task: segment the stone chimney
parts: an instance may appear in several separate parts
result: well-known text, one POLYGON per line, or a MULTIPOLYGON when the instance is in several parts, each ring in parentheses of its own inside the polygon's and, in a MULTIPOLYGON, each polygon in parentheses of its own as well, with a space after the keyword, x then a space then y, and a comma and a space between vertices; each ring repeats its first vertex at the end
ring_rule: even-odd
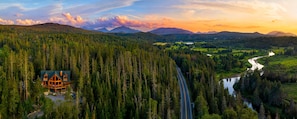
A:
POLYGON ((64 75, 63 74, 62 70, 61 72, 60 70, 60 76, 64 75))

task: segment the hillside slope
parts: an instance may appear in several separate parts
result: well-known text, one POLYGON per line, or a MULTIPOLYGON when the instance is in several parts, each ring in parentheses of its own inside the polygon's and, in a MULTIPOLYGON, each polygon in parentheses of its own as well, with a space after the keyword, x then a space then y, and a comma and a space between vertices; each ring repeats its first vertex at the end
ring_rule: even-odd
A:
POLYGON ((24 32, 47 32, 64 33, 100 33, 98 32, 86 30, 80 28, 76 28, 72 26, 65 25, 54 23, 43 23, 45 24, 40 24, 28 26, 12 25, 0 25, 0 29, 4 30, 4 29, 8 31, 14 31, 18 30, 19 32, 23 31, 24 32))

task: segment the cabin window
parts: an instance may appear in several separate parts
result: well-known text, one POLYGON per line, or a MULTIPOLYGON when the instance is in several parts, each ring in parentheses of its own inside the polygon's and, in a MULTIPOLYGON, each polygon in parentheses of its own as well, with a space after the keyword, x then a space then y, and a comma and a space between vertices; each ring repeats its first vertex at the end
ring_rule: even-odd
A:
POLYGON ((63 77, 63 81, 67 81, 67 74, 64 74, 63 77))
POLYGON ((45 74, 43 79, 44 81, 48 81, 48 76, 49 75, 45 74))

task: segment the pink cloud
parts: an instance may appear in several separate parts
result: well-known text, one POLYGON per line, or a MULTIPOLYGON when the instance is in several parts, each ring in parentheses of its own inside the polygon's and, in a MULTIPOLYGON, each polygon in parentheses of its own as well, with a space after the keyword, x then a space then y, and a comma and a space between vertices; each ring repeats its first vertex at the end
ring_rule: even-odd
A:
POLYGON ((68 20, 63 17, 51 17, 50 19, 49 17, 49 22, 59 23, 63 24, 67 24, 67 22, 70 22, 68 20))
POLYGON ((81 16, 78 16, 74 17, 69 13, 63 13, 62 15, 73 25, 80 25, 84 23, 85 22, 81 16))
POLYGON ((14 24, 14 21, 10 20, 7 20, 0 18, 0 24, 14 24))
POLYGON ((30 19, 23 19, 25 20, 21 19, 17 19, 16 22, 16 24, 21 25, 30 25, 44 23, 42 21, 36 20, 37 21, 30 19))
POLYGON ((104 17, 99 18, 94 22, 87 22, 83 27, 91 28, 106 27, 116 27, 121 26, 136 27, 153 28, 159 27, 159 26, 163 24, 156 22, 151 22, 144 20, 136 20, 130 19, 126 16, 116 16, 112 17, 108 17, 110 18, 104 17))

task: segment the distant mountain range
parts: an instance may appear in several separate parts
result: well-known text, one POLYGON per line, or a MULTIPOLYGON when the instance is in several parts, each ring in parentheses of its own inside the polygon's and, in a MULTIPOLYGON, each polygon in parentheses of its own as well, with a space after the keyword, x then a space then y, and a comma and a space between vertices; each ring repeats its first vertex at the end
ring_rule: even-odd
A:
POLYGON ((100 28, 102 29, 98 29, 97 31, 105 33, 110 31, 109 30, 105 28, 100 28))
POLYGON ((24 29, 28 29, 33 31, 37 31, 62 32, 83 33, 96 33, 101 32, 110 33, 114 33, 119 36, 130 37, 130 38, 141 39, 153 40, 164 41, 201 41, 220 40, 245 39, 263 37, 269 37, 290 36, 297 36, 294 34, 290 33, 286 33, 278 31, 274 31, 267 34, 262 34, 257 32, 251 33, 231 32, 227 31, 217 32, 195 33, 185 30, 177 28, 159 28, 148 32, 144 32, 137 30, 124 26, 118 27, 113 29, 109 31, 108 29, 104 28, 94 31, 85 30, 71 26, 58 24, 54 23, 46 23, 42 24, 39 24, 30 26, 8 25, 0 25, 2 27, 6 27, 24 29))
MULTIPOLYGON (((163 35, 170 36, 186 36, 191 37, 200 36, 205 37, 222 38, 220 37, 229 38, 238 38, 238 39, 246 37, 251 38, 255 37, 272 36, 277 36, 275 37, 284 36, 297 36, 294 34, 290 33, 286 33, 279 31, 273 31, 267 34, 262 34, 257 32, 251 33, 232 32, 226 31, 218 32, 214 31, 204 32, 200 32, 194 33, 190 31, 178 28, 158 28, 151 31, 148 31, 148 32, 153 34, 160 35, 165 36, 163 35)), ((110 31, 105 28, 102 28, 96 31, 107 33, 135 33, 142 32, 142 31, 130 28, 126 26, 121 26, 110 30, 110 31)))
POLYGON ((228 37, 232 37, 236 38, 237 36, 237 38, 244 37, 261 37, 266 35, 257 32, 251 33, 247 33, 235 32, 223 31, 221 32, 216 33, 212 34, 208 34, 210 35, 217 36, 217 37, 221 36, 228 37))
MULTIPOLYGON (((162 35, 177 34, 194 34, 193 32, 186 30, 178 28, 157 28, 159 29, 155 29, 151 31, 148 32, 150 33, 158 35, 162 35)), ((109 33, 136 33, 141 32, 143 31, 133 29, 125 26, 122 26, 115 28, 109 31, 105 28, 102 28, 96 31, 102 32, 109 33)))
POLYGON ((219 32, 213 31, 209 31, 207 32, 198 32, 195 34, 214 34, 219 32))
POLYGON ((109 33, 136 33, 141 32, 141 31, 130 28, 125 26, 120 26, 122 27, 118 27, 114 29, 113 28, 110 32, 109 30, 109 33))
POLYGON ((220 32, 211 34, 176 34, 162 35, 167 38, 162 41, 169 41, 167 40, 180 41, 203 41, 220 40, 233 40, 238 39, 238 40, 251 38, 264 37, 267 35, 262 34, 255 32, 257 33, 248 33, 232 32, 222 31, 224 32, 220 32))
POLYGON ((266 35, 273 36, 297 36, 295 34, 282 32, 280 31, 274 31, 270 32, 266 35))
POLYGON ((154 34, 161 35, 177 34, 193 34, 193 32, 186 30, 178 28, 160 28, 150 31, 149 32, 154 34))
MULTIPOLYGON (((241 39, 251 38, 264 37, 270 37, 291 36, 296 36, 295 34, 282 32, 280 31, 273 31, 267 34, 262 34, 257 32, 251 33, 231 32, 227 31, 217 32, 194 33, 190 31, 178 28, 159 28, 148 32, 141 35, 140 34, 134 35, 138 37, 148 34, 146 35, 152 37, 153 39, 153 37, 164 40, 180 40, 197 41, 202 40, 200 41, 209 40, 216 40, 241 39), (161 37, 153 36, 153 34, 158 35, 163 37, 161 37)), ((82 33, 86 32, 85 30, 71 26, 54 23, 46 23, 42 24, 39 24, 26 27, 22 26, 14 25, 11 26, 14 27, 20 27, 28 29, 29 28, 34 28, 31 30, 46 31, 67 32, 71 32, 82 33)), ((114 33, 129 34, 133 34, 138 33, 143 31, 133 29, 126 26, 120 26, 109 31, 108 29, 104 28, 95 31, 97 31, 107 33, 114 33)))

